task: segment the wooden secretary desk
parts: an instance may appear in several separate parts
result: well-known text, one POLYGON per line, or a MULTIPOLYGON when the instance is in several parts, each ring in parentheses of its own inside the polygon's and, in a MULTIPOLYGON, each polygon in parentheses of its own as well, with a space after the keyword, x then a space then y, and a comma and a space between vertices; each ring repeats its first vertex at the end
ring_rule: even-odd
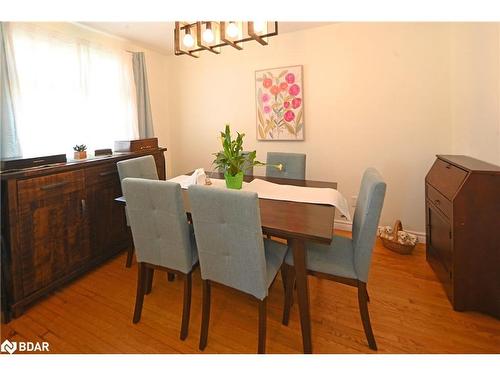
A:
POLYGON ((28 305, 120 252, 132 246, 131 233, 126 224, 124 208, 115 203, 114 199, 122 195, 116 162, 122 160, 148 155, 154 156, 160 179, 165 179, 165 148, 157 148, 122 153, 80 161, 72 161, 46 167, 6 171, 1 174, 1 220, 2 245, 1 258, 2 320, 6 322, 20 315, 28 305))
POLYGON ((426 223, 427 259, 441 281, 454 309, 459 311, 470 310, 480 311, 500 319, 500 167, 464 155, 439 155, 425 178, 426 210, 426 223))

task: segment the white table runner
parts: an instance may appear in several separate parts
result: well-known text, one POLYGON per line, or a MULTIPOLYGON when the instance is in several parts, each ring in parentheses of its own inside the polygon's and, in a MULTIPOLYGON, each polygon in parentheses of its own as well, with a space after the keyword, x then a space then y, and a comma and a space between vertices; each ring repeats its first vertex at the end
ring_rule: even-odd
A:
MULTIPOLYGON (((350 221, 351 217, 347 201, 343 195, 335 189, 329 188, 319 188, 277 184, 256 178, 249 183, 243 182, 241 190, 255 192, 258 194, 259 198, 288 201, 331 205, 335 207, 350 221)), ((179 183, 183 189, 188 189, 191 180, 190 176, 182 175, 171 179, 169 181, 179 183)), ((212 185, 206 185, 210 187, 226 189, 225 180, 219 179, 211 178, 212 185)))

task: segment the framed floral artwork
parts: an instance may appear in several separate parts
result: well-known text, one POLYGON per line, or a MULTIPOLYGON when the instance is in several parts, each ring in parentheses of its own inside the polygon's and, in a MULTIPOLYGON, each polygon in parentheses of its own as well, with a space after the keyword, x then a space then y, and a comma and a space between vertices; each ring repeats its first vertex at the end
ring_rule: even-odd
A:
POLYGON ((302 65, 260 70, 255 72, 256 101, 257 123, 257 140, 272 140, 276 141, 289 140, 297 141, 304 140, 304 112, 302 72, 302 65))

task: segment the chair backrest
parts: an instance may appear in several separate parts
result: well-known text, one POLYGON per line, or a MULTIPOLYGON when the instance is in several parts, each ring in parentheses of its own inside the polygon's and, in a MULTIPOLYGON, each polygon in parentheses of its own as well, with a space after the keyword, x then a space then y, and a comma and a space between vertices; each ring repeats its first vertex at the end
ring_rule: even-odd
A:
MULTIPOLYGON (((249 168, 244 170, 244 175, 253 176, 254 169, 253 166, 249 168)), ((251 152, 249 151, 242 151, 242 155, 245 156, 246 156, 251 152)), ((224 173, 224 171, 222 168, 218 168, 218 172, 220 173, 224 173)), ((249 163, 244 163, 244 166, 245 168, 248 164, 249 163)))
POLYGON ((197 244, 202 279, 212 280, 234 288, 252 295, 262 300, 267 296, 267 286, 266 265, 258 199, 256 193, 213 188, 193 184, 189 189, 189 197, 194 228, 197 244))
MULTIPOLYGON (((253 176, 254 174, 254 167, 252 166, 247 169, 244 170, 244 175, 253 176)), ((246 157, 250 152, 248 151, 244 151, 243 150, 242 155, 246 157)), ((245 169, 248 165, 248 164, 246 161, 244 164, 245 169)))
POLYGON ((149 155, 145 156, 121 161, 117 162, 117 166, 120 179, 120 181, 128 177, 158 180, 158 175, 155 161, 153 155, 149 155))
POLYGON ((191 270, 194 257, 190 231, 184 207, 180 184, 161 180, 153 180, 133 178, 125 178, 122 184, 127 206, 127 210, 133 237, 138 262, 145 262, 177 270, 186 273, 191 270))
MULTIPOLYGON (((158 175, 154 158, 151 154, 146 156, 129 159, 117 162, 117 167, 121 184, 125 178, 131 177, 132 178, 141 178, 154 180, 158 180, 158 175)), ((127 226, 131 226, 130 225, 127 206, 125 210, 127 226)), ((123 184, 122 186, 122 193, 123 191, 123 184)))
POLYGON ((353 230, 352 234, 354 251, 354 262, 355 270, 359 280, 366 282, 367 280, 378 224, 382 209, 386 190, 386 185, 378 171, 373 168, 369 168, 364 172, 362 180, 353 221, 353 230))
POLYGON ((266 163, 271 165, 266 165, 266 177, 273 177, 305 180, 306 159, 306 155, 297 153, 267 152, 267 159, 266 163), (272 165, 282 164, 283 168, 281 171, 272 165))

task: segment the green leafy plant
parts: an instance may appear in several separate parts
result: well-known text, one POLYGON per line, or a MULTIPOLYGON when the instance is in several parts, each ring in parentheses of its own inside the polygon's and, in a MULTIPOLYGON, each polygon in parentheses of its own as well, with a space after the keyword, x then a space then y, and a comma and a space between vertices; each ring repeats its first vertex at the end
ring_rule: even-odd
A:
POLYGON ((75 145, 73 148, 73 150, 77 152, 81 152, 86 151, 87 147, 85 144, 81 144, 83 145, 75 145))
POLYGON ((243 153, 243 139, 246 134, 237 132, 237 136, 234 141, 231 136, 230 125, 226 123, 225 131, 220 133, 221 137, 222 150, 213 154, 216 157, 213 163, 219 170, 231 176, 235 176, 239 173, 251 168, 254 166, 261 166, 266 164, 256 160, 256 152, 255 150, 248 153, 243 153))

